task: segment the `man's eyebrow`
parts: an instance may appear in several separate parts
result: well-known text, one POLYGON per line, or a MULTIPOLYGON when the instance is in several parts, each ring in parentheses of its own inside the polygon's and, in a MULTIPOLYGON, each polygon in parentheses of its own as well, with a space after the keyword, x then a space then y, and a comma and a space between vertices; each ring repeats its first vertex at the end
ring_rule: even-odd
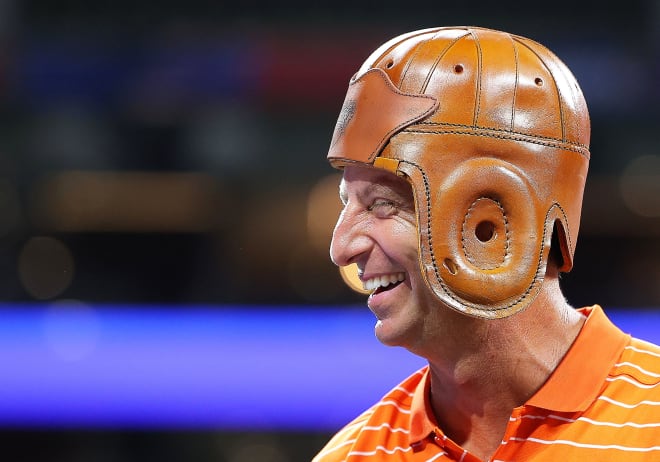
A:
POLYGON ((367 195, 376 194, 380 194, 385 193, 396 190, 390 185, 386 183, 380 182, 374 182, 369 184, 366 190, 367 195))
MULTIPOLYGON (((409 191, 405 187, 409 187, 406 183, 402 184, 383 175, 384 176, 379 176, 367 186, 359 194, 361 200, 368 200, 369 197, 381 195, 390 196, 394 195, 400 198, 405 198, 409 195, 409 191)), ((342 179, 339 184, 339 198, 344 205, 348 202, 348 194, 346 190, 346 182, 342 179)))
POLYGON ((366 193, 369 195, 387 194, 388 195, 394 194, 401 197, 405 196, 405 186, 384 176, 377 179, 379 180, 370 184, 366 189, 366 193))

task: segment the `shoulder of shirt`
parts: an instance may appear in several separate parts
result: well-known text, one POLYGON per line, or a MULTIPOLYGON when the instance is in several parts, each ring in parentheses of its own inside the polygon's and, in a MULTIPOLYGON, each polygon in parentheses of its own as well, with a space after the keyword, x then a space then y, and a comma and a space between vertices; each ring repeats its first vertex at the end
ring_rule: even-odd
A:
POLYGON ((651 367, 660 367, 660 346, 654 344, 643 340, 632 337, 628 345, 624 348, 624 352, 622 356, 622 360, 635 361, 636 364, 643 365, 647 365, 651 367))
POLYGON ((660 346, 635 338, 631 338, 630 342, 625 347, 620 359, 614 367, 610 374, 613 379, 620 378, 637 387, 646 389, 650 392, 660 394, 660 346))
POLYGON ((363 413, 336 433, 311 462, 322 462, 343 461, 350 450, 353 446, 360 432, 373 413, 373 407, 363 413))
POLYGON ((427 365, 411 375, 387 393, 376 403, 336 433, 311 462, 326 462, 343 461, 360 438, 364 429, 373 425, 382 425, 386 423, 382 421, 382 408, 394 406, 405 410, 409 409, 415 389, 427 371, 427 365))

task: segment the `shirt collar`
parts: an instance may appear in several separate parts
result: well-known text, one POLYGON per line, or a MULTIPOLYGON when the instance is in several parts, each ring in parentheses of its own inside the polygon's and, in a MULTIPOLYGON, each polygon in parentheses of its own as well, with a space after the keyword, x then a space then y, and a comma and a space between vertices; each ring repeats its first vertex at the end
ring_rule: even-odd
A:
POLYGON ((424 371, 424 375, 416 387, 413 394, 411 406, 410 423, 410 433, 409 435, 411 444, 419 442, 426 438, 429 434, 433 432, 437 426, 430 402, 430 377, 428 365, 424 371))
POLYGON ((606 316, 600 306, 595 306, 579 309, 581 313, 587 316, 587 320, 570 349, 546 382, 526 404, 532 406, 562 412, 573 412, 584 411, 597 397, 609 373, 621 354, 630 337, 617 328, 606 316), (571 394, 565 391, 571 389, 571 394))
MULTIPOLYGON (((568 352, 545 383, 530 399, 526 405, 562 412, 573 412, 584 411, 596 398, 608 374, 620 356, 630 337, 622 332, 608 319, 600 306, 593 306, 577 310, 587 317, 584 325, 568 352), (570 389, 572 393, 565 393, 570 389)), ((427 367, 422 378, 413 392, 410 421, 410 440, 411 444, 421 441, 438 428, 430 403, 430 375, 427 367)))

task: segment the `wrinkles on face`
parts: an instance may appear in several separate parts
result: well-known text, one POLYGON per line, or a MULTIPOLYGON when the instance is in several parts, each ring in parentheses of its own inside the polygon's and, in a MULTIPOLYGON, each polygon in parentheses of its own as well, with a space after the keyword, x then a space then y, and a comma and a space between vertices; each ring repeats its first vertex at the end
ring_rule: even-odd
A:
POLYGON ((344 206, 334 230, 331 246, 331 258, 336 265, 343 266, 355 262, 360 255, 368 253, 372 248, 379 229, 387 226, 392 236, 400 236, 407 233, 411 225, 415 227, 415 213, 411 187, 406 181, 388 172, 372 168, 351 166, 346 168, 339 189, 339 195, 344 206))

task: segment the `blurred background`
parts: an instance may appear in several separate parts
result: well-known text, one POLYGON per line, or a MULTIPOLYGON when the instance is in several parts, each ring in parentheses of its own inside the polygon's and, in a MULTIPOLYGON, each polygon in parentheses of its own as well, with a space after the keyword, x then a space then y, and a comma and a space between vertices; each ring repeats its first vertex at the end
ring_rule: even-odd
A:
MULTIPOLYGON (((592 122, 592 157, 584 204, 584 216, 573 272, 564 278, 564 290, 573 306, 601 303, 605 308, 646 309, 660 306, 660 52, 660 3, 654 0, 634 0, 604 10, 600 2, 555 1, 551 4, 512 1, 426 2, 404 5, 399 2, 355 0, 350 2, 176 1, 0 0, 0 297, 7 311, 41 309, 60 303, 182 315, 191 310, 265 310, 364 310, 362 297, 348 291, 328 257, 330 233, 340 207, 336 196, 338 176, 326 163, 325 155, 350 76, 374 48, 395 35, 415 29, 444 25, 481 25, 528 36, 548 46, 568 64, 580 83, 588 101, 592 122)), ((17 423, 4 418, 1 436, 6 453, 21 455, 23 460, 56 461, 210 460, 228 461, 308 461, 335 429, 321 426, 289 429, 198 425, 70 425, 17 423)), ((310 374, 324 364, 309 364, 310 374)))

